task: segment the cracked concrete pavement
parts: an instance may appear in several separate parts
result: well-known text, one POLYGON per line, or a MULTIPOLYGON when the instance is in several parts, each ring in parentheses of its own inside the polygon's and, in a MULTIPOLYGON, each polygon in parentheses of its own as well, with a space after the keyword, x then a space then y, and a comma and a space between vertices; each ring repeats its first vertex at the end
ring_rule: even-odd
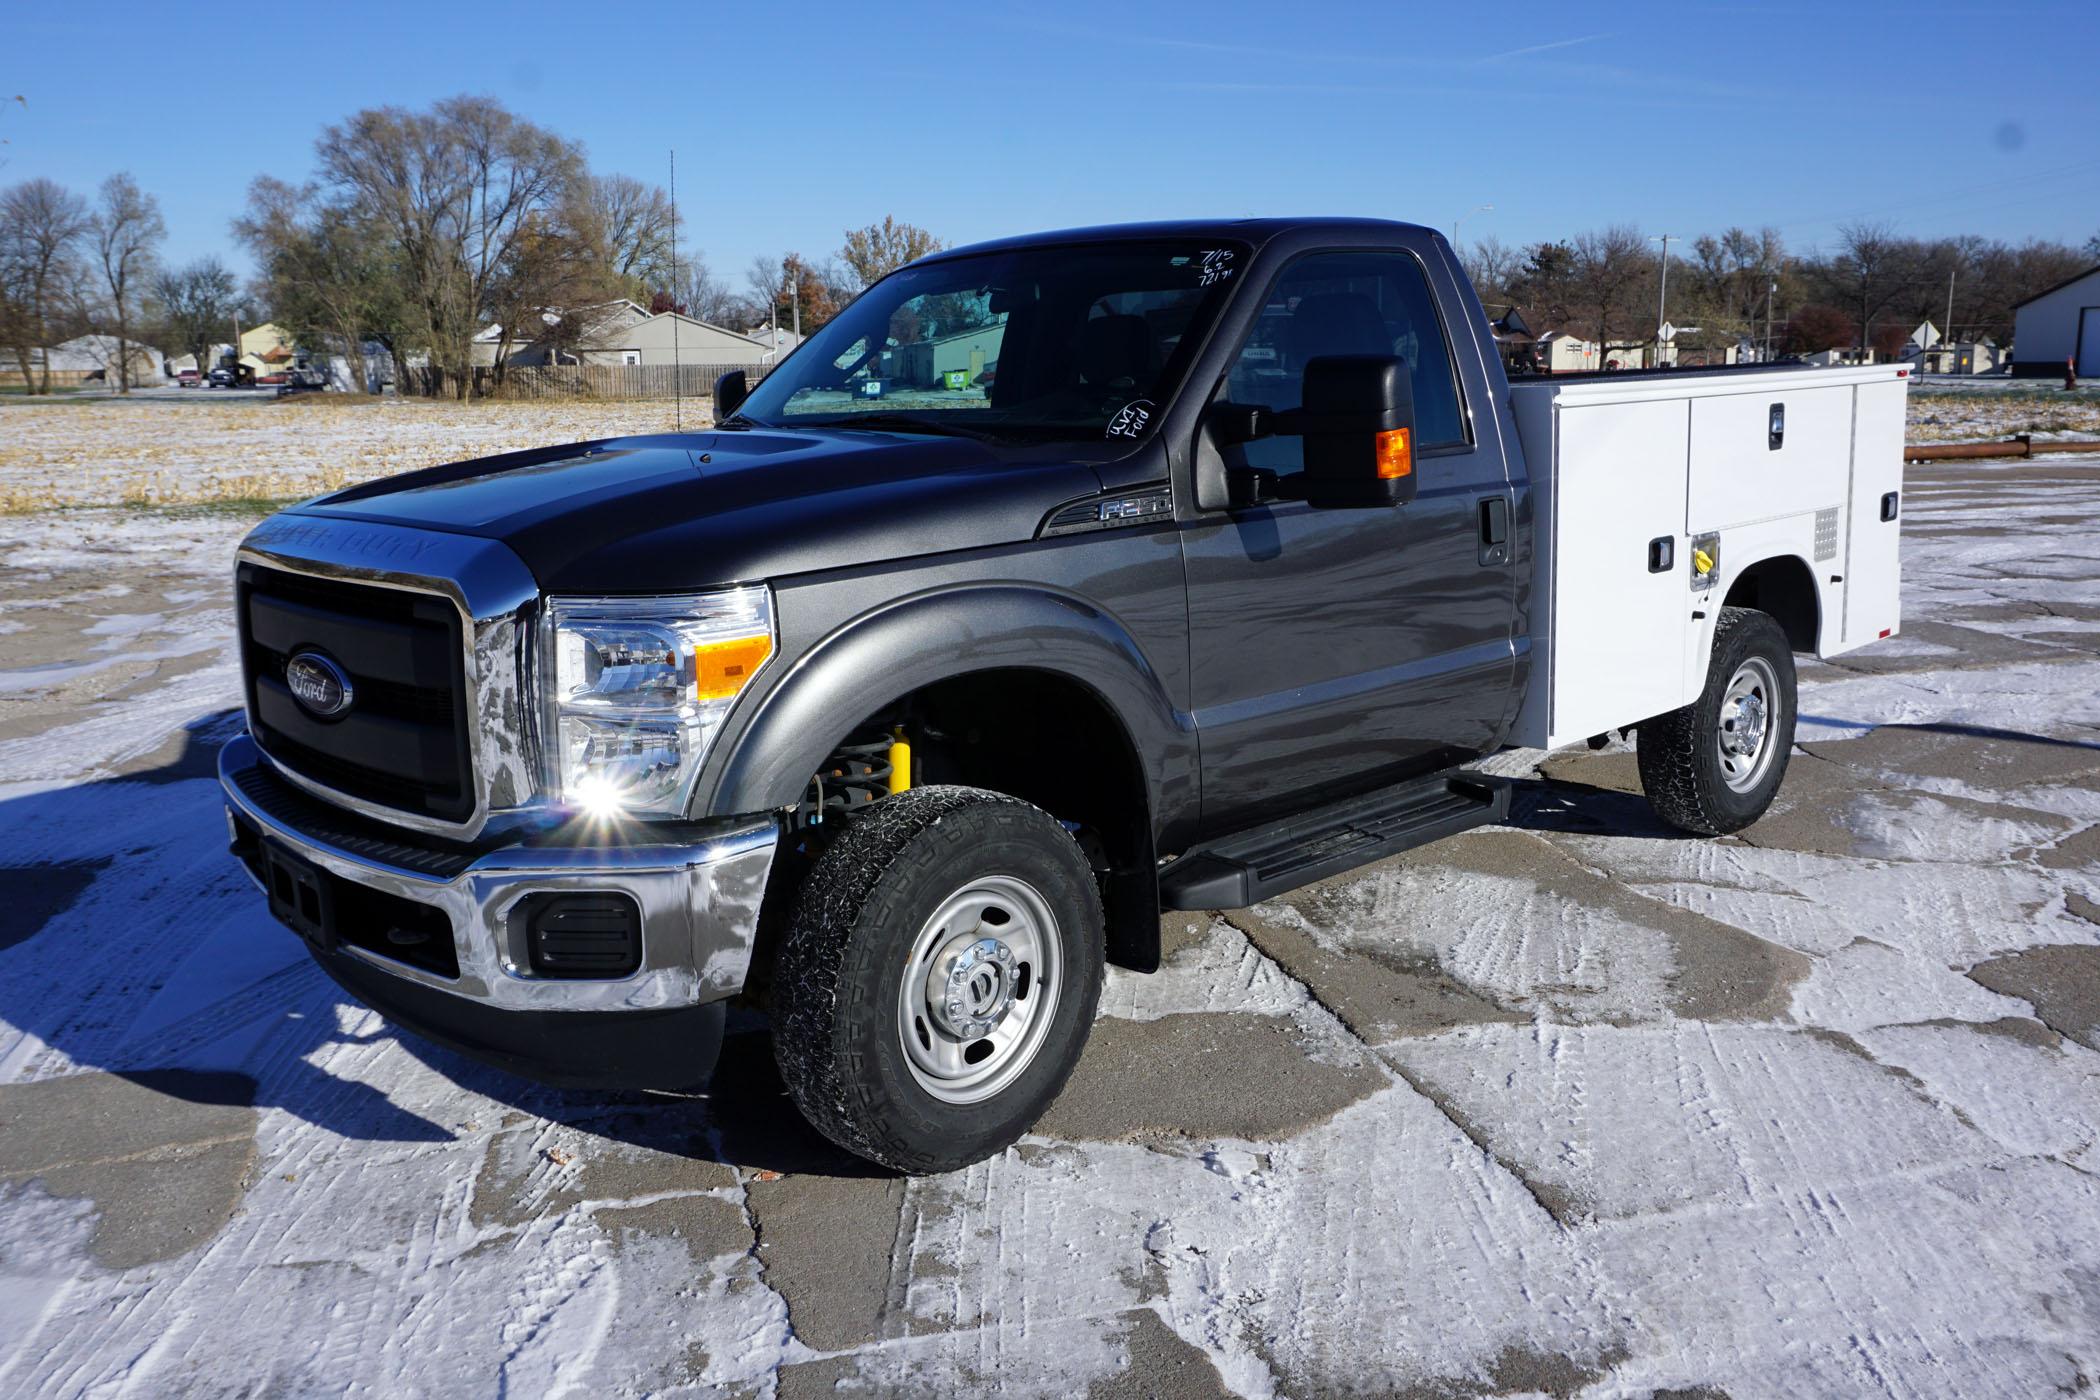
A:
POLYGON ((1511 826, 1475 832, 1240 912, 1168 917, 1161 973, 1111 977, 1085 1061, 1036 1132, 1002 1157, 948 1177, 904 1181, 843 1158, 794 1117, 755 1021, 739 1023, 711 1098, 667 1100, 565 1093, 522 1084, 396 1033, 321 980, 224 859, 209 764, 236 688, 225 649, 191 642, 228 624, 223 559, 242 522, 213 516, 36 518, 0 525, 13 631, 0 632, 0 895, 13 916, 0 934, 0 1385, 12 1394, 489 1391, 730 1394, 1501 1395, 2033 1394, 2083 1389, 2100 1371, 2100 582, 2100 469, 2045 462, 1914 468, 1908 486, 1904 636, 1833 665, 1804 661, 1801 744, 1774 812, 1740 836, 1704 843, 1668 833, 1642 805, 1630 751, 1496 758, 1520 786, 1511 826))

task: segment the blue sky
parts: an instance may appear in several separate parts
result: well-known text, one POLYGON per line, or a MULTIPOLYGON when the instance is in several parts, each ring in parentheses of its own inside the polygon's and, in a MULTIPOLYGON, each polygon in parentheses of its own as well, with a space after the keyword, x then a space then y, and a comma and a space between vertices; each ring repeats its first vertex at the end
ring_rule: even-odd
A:
POLYGON ((213 252, 246 269, 226 229, 255 173, 305 177, 319 128, 361 107, 483 92, 585 144, 594 167, 658 180, 675 145, 689 240, 731 281, 760 252, 831 253, 844 229, 894 213, 957 243, 1032 229, 1155 217, 1333 212, 1403 218, 1518 244, 1617 221, 1679 234, 1774 223, 1797 248, 1828 242, 1846 218, 1889 219, 1909 233, 2082 240, 2100 231, 2100 6, 2085 0, 1966 4, 1593 5, 1449 4, 990 5, 581 6, 561 4, 21 6, 0 27, 0 184, 44 174, 86 191, 114 170, 129 170, 162 200, 172 260, 213 252), (205 115, 227 117, 226 132, 199 133, 205 115))

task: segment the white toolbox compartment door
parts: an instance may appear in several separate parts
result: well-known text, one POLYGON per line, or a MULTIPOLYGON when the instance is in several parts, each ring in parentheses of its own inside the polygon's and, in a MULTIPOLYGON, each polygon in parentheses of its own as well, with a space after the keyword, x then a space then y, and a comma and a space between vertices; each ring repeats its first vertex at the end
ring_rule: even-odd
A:
POLYGON ((1858 385, 1851 456, 1851 481, 1845 573, 1843 642, 1848 649, 1900 631, 1900 578, 1899 549, 1906 386, 1899 381, 1858 385), (1884 499, 1897 492, 1896 519, 1884 521, 1884 499))
POLYGON ((1843 502, 1846 482, 1841 467, 1851 435, 1853 390, 1850 384, 1808 389, 1776 389, 1693 398, 1691 405, 1691 486, 1686 528, 1696 534, 1838 506, 1843 502), (1775 448, 1771 428, 1774 408, 1781 410, 1782 430, 1775 448))
POLYGON ((1572 743, 1679 707, 1692 601, 1684 535, 1689 441, 1688 402, 1680 399, 1560 407, 1553 491, 1554 512, 1550 746, 1572 743), (1672 564, 1660 572, 1650 570, 1650 544, 1668 538, 1672 564))

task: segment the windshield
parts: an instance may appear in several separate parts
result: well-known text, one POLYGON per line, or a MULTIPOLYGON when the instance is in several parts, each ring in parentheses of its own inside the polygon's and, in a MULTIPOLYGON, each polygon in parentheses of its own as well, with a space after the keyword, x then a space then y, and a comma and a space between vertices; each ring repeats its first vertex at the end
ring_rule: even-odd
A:
POLYGON ((1136 440, 1150 431, 1245 261, 1243 247, 1211 242, 1040 246, 903 268, 864 293, 754 388, 738 416, 764 424, 873 427, 1000 438, 1136 440))

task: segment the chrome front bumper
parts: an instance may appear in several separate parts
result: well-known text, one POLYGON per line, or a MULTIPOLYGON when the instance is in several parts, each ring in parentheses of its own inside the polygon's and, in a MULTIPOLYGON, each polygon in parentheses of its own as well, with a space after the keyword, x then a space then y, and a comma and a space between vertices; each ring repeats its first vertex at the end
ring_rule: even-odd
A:
POLYGON ((230 816, 329 874, 375 892, 437 908, 450 924, 459 971, 451 978, 348 943, 338 943, 331 954, 484 1008, 523 1012, 661 1012, 721 1001, 742 989, 750 966, 762 900, 779 835, 778 823, 770 817, 737 819, 700 827, 690 844, 579 843, 566 834, 542 833, 485 850, 446 876, 386 860, 386 843, 312 829, 284 814, 300 804, 259 801, 257 775, 281 782, 260 749, 245 735, 223 749, 218 767, 230 816), (641 966, 618 980, 558 980, 533 976, 511 913, 522 898, 538 892, 618 892, 633 898, 641 913, 641 966))

